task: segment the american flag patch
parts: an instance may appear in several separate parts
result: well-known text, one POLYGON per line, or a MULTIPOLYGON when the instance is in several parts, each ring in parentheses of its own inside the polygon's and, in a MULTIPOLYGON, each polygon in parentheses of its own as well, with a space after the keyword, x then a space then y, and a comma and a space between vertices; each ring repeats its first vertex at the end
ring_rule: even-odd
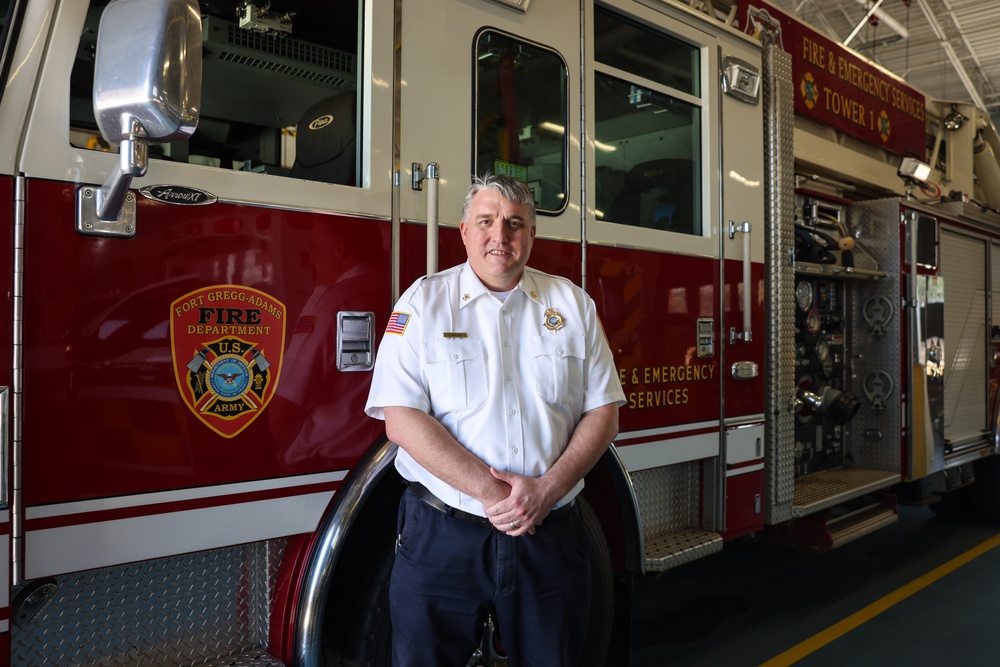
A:
POLYGON ((313 315, 300 316, 292 335, 303 333, 301 334, 308 334, 313 332, 316 317, 313 315))
POLYGON ((402 335, 404 332, 410 316, 408 313, 397 312, 393 312, 390 317, 386 329, 386 333, 402 335))

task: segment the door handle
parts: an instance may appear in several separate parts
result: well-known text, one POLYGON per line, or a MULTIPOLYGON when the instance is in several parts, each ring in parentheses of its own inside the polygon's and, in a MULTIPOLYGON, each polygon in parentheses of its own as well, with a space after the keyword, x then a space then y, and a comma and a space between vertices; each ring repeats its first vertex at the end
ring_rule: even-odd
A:
POLYGON ((729 224, 729 238, 734 239, 737 232, 743 233, 743 262, 742 266, 743 272, 743 332, 737 332, 735 327, 730 327, 730 344, 734 344, 737 339, 748 343, 752 341, 751 318, 752 295, 751 282, 751 273, 752 263, 750 251, 751 247, 751 226, 748 220, 739 225, 730 219, 729 224))
POLYGON ((436 273, 438 269, 438 189, 439 183, 438 164, 433 162, 428 164, 425 172, 421 163, 412 163, 412 189, 419 191, 423 189, 423 183, 427 182, 427 253, 426 274, 436 273))

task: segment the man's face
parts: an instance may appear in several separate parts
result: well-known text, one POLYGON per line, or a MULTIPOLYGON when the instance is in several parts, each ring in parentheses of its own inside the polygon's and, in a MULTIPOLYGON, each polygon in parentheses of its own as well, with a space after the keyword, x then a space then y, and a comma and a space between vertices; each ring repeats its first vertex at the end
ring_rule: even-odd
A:
POLYGON ((536 229, 531 223, 528 205, 512 203, 495 190, 487 189, 477 193, 470 203, 467 219, 460 224, 461 235, 473 270, 485 286, 495 291, 508 291, 516 286, 529 257, 536 229))

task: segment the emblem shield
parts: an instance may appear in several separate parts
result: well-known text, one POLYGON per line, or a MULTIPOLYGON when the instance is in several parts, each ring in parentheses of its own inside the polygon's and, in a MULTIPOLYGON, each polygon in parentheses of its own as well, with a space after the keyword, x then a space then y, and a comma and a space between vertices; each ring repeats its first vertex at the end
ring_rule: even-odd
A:
POLYGON ((190 292, 171 302, 170 323, 172 363, 177 386, 183 401, 198 419, 221 436, 231 438, 240 433, 261 414, 276 390, 284 351, 286 312, 284 304, 265 292, 239 285, 214 285, 190 292))

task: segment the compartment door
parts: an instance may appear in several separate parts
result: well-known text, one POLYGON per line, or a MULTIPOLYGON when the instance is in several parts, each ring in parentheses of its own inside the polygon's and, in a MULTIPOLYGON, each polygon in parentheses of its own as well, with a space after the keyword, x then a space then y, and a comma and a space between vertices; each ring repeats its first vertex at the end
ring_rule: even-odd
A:
POLYGON ((764 292, 765 222, 764 218, 763 103, 760 93, 761 57, 758 48, 742 44, 724 44, 722 48, 723 89, 720 98, 721 149, 722 235, 724 287, 723 302, 725 327, 722 336, 725 349, 723 375, 726 419, 756 417, 763 418, 765 389, 764 382, 764 355, 765 343, 764 292))
POLYGON ((987 303, 986 244, 984 240, 967 236, 942 228, 941 233, 941 273, 944 278, 944 438, 955 448, 982 441, 987 431, 987 356, 988 334, 986 327, 987 303))
MULTIPOLYGON (((4 664, 5 656, 9 653, 11 613, 10 609, 12 574, 20 564, 13 563, 11 496, 13 477, 11 454, 13 392, 12 387, 13 376, 10 363, 0 365, 0 563, 4 563, 0 569, 0 664, 4 664)), ((15 197, 15 180, 0 174, 0 235, 7 239, 13 238, 14 221, 21 209, 15 197)), ((0 272, 3 294, 7 295, 2 304, 8 314, 12 312, 12 290, 11 285, 13 273, 12 259, 13 253, 0 253, 0 272)), ((0 319, 0 348, 11 350, 13 346, 12 317, 0 319)))

